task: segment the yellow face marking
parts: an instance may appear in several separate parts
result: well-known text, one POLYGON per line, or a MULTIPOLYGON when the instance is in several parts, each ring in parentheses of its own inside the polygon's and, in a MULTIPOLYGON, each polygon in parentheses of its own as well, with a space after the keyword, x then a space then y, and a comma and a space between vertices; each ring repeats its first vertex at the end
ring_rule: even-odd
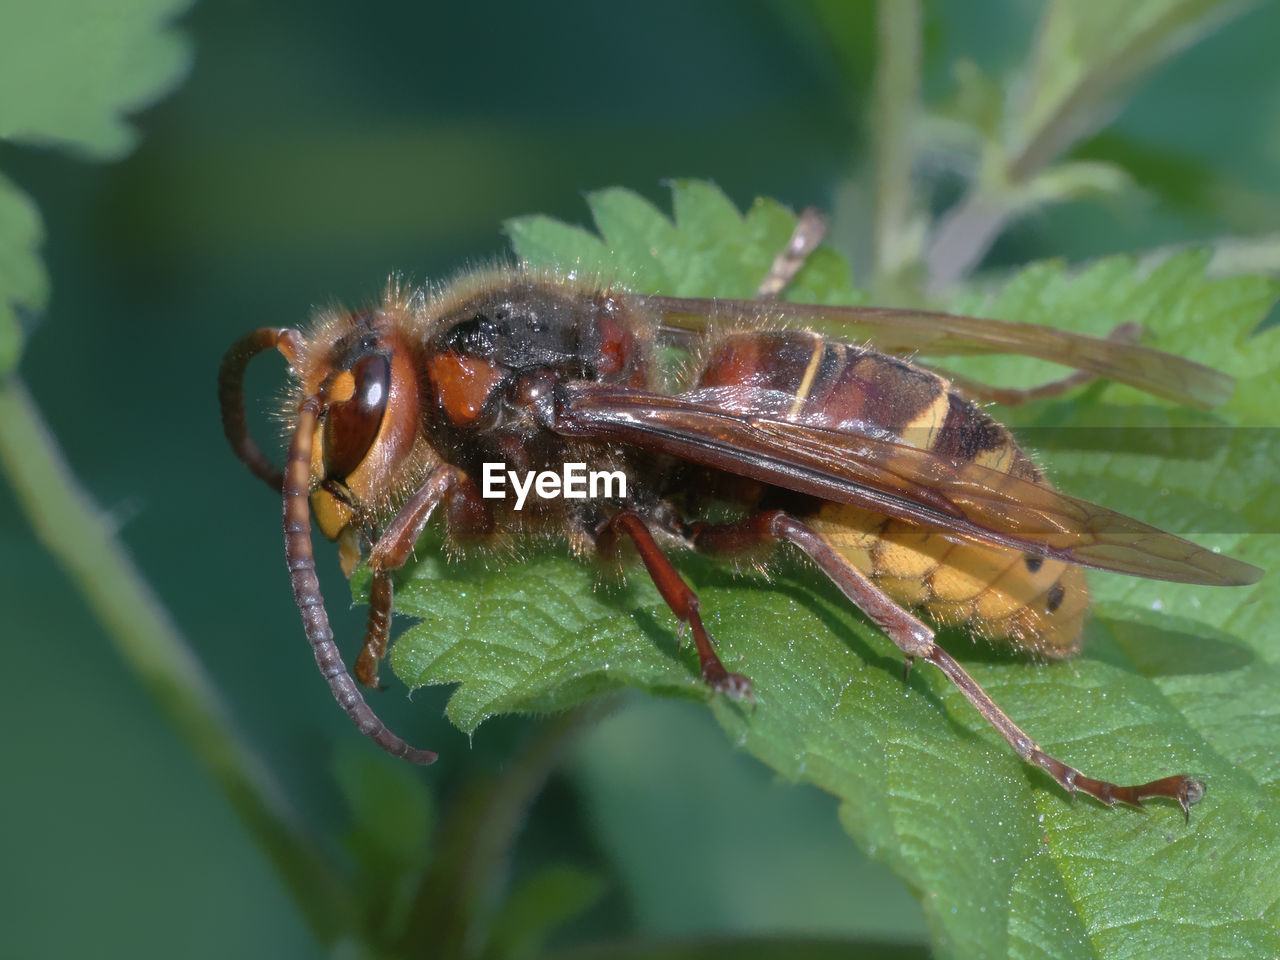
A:
POLYGON ((790 412, 790 416, 798 416, 810 392, 825 349, 825 342, 823 338, 815 336, 811 356, 799 386, 790 412))
POLYGON ((354 520, 354 513, 348 505, 340 501, 325 489, 316 489, 311 493, 310 502, 316 524, 328 539, 333 540, 337 538, 343 529, 354 520))
POLYGON ((328 399, 330 403, 343 403, 348 401, 354 396, 356 387, 355 377, 350 370, 344 370, 333 379, 328 392, 328 399))

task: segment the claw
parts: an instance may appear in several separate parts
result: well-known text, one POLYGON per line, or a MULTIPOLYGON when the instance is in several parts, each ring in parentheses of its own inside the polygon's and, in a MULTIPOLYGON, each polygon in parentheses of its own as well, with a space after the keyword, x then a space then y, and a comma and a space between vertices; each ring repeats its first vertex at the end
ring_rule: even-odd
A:
POLYGON ((703 670, 704 680, 714 692, 721 693, 735 701, 747 699, 754 705, 755 700, 750 679, 740 674, 727 672, 721 663, 705 663, 703 670))
POLYGON ((717 689, 733 700, 749 700, 754 706, 755 700, 751 683, 748 678, 740 674, 729 673, 721 685, 717 689))

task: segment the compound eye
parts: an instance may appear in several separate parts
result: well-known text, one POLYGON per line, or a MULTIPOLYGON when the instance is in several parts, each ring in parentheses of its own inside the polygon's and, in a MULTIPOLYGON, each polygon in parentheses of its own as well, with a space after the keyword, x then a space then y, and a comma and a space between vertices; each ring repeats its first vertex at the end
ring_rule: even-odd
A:
POLYGON ((385 356, 374 354, 359 359, 349 370, 338 373, 329 390, 330 401, 325 421, 323 443, 323 458, 326 477, 344 481, 365 459, 377 436, 386 410, 390 383, 390 363, 385 356))

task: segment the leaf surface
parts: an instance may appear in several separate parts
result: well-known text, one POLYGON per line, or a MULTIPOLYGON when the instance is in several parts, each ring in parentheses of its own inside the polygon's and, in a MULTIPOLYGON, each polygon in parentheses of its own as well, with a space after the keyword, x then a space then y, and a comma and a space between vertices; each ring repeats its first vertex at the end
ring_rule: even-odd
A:
POLYGON ((73 148, 97 159, 115 159, 130 151, 136 135, 123 116, 151 104, 185 75, 191 63, 188 43, 168 23, 189 6, 190 0, 15 0, 0 8, 0 139, 73 148))
POLYGON ((48 297, 48 278, 38 252, 43 235, 40 216, 31 200, 0 174, 0 376, 16 366, 20 354, 22 338, 22 319, 43 309, 48 297))
MULTIPOLYGON (((183 77, 191 63, 187 45, 177 32, 163 26, 189 5, 189 0, 13 0, 0 6, 0 140, 67 148, 96 159, 117 159, 134 146, 135 134, 122 115, 152 103, 183 77)), ((48 296, 48 278, 38 253, 43 237, 41 218, 30 198, 0 174, 0 375, 16 366, 21 350, 23 321, 44 309, 48 296)))

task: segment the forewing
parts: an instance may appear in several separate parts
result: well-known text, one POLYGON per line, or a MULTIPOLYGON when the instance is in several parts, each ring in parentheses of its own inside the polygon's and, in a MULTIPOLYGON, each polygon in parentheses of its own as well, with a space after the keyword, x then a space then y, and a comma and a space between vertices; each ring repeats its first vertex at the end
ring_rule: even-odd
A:
POLYGON ((1044 326, 932 312, 886 308, 809 305, 748 300, 716 300, 651 296, 644 300, 661 318, 664 331, 677 340, 693 338, 714 326, 761 318, 777 323, 796 323, 836 339, 857 344, 866 343, 885 353, 937 356, 1002 353, 1030 356, 1086 371, 1188 406, 1211 408, 1226 402, 1235 387, 1231 376, 1190 360, 1139 345, 1084 336, 1044 326))
POLYGON ((950 537, 992 543, 1095 568, 1163 580, 1218 585, 1247 584, 1261 578, 1262 570, 1095 504, 1059 493, 1051 488, 972 463, 953 460, 867 432, 836 430, 751 411, 769 408, 774 398, 762 396, 755 406, 749 392, 738 392, 732 410, 704 390, 673 396, 585 385, 567 390, 557 407, 554 428, 563 435, 612 440, 832 501, 847 503, 912 522, 950 537))

